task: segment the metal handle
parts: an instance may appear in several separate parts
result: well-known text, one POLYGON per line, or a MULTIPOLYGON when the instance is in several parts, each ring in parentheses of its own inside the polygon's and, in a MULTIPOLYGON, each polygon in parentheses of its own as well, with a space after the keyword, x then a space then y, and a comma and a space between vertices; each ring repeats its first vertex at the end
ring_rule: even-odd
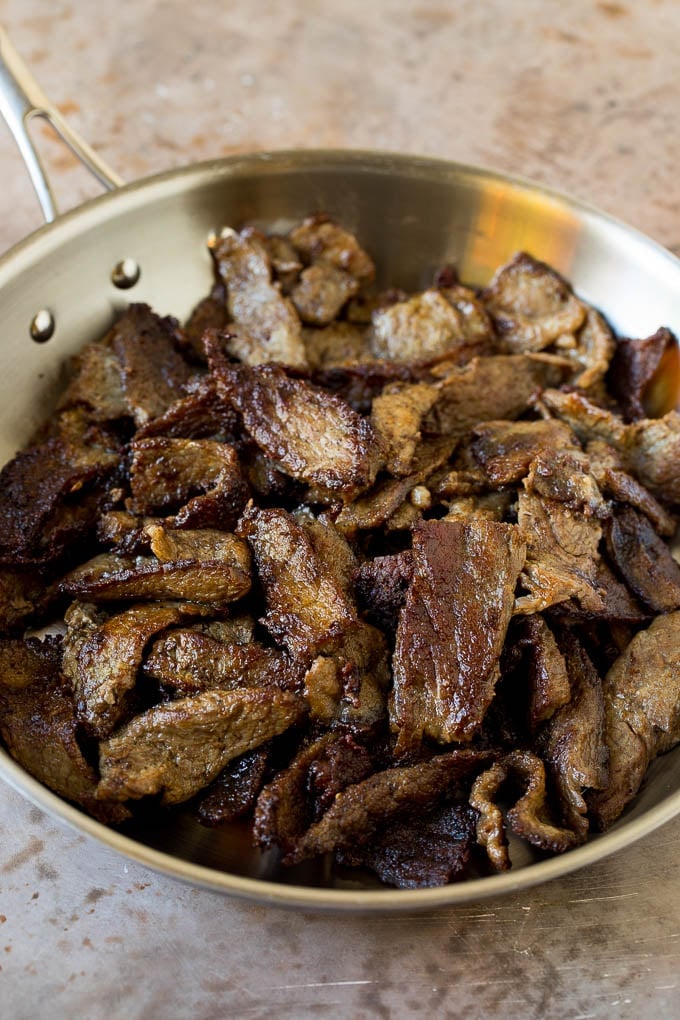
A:
POLYGON ((59 215, 47 174, 27 129, 29 122, 36 117, 46 120, 78 159, 100 182, 109 191, 121 186, 125 183, 65 121, 57 109, 51 104, 14 48, 4 28, 0 25, 0 110, 17 144, 27 168, 37 195, 46 222, 51 222, 59 215))

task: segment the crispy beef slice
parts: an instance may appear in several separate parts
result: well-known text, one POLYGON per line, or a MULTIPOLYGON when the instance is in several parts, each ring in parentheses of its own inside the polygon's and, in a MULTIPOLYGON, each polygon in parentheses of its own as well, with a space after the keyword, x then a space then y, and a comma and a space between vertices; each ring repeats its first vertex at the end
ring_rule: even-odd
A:
POLYGON ((159 794, 164 805, 173 805, 189 799, 213 781, 232 760, 261 745, 299 721, 303 713, 303 702, 291 693, 263 687, 230 691, 213 689, 176 701, 156 706, 137 716, 100 745, 99 765, 101 780, 97 790, 97 798, 121 801, 159 794))
POLYGON ((661 613, 680 608, 680 567, 673 557, 667 544, 657 534, 648 519, 629 507, 620 509, 611 519, 606 530, 607 549, 611 559, 631 590, 648 606, 656 612, 661 613))
POLYGON ((153 603, 134 606, 104 620, 95 606, 75 602, 66 613, 67 632, 64 639, 63 672, 72 684, 77 718, 91 736, 103 739, 111 734, 130 712, 137 678, 147 643, 161 631, 201 612, 200 608, 187 604, 181 606, 153 603))
POLYGON ((133 441, 131 445, 130 482, 132 496, 128 507, 136 514, 152 514, 160 511, 175 513, 175 527, 221 528, 228 530, 234 527, 247 501, 248 489, 241 471, 238 456, 233 447, 219 441, 163 438, 159 437, 133 441))
POLYGON ((187 395, 176 401, 162 414, 137 430, 135 437, 137 441, 157 437, 181 439, 214 439, 231 443, 240 433, 239 416, 230 403, 222 398, 217 392, 215 381, 210 377, 203 377, 189 384, 187 395))
POLYGON ((554 348, 563 356, 573 362, 575 374, 570 384, 583 390, 591 390, 601 384, 609 368, 611 360, 617 346, 617 342, 611 330, 602 315, 594 309, 588 307, 584 323, 573 337, 568 334, 558 339, 554 348))
POLYGON ((628 423, 647 418, 646 402, 647 392, 667 352, 677 352, 678 342, 672 331, 662 327, 649 337, 637 339, 619 338, 615 348, 607 381, 610 389, 619 402, 624 418, 628 423))
POLYGON ((548 624, 540 612, 514 621, 513 639, 508 650, 514 660, 513 666, 519 677, 523 677, 526 684, 528 696, 527 710, 529 729, 532 734, 558 710, 569 702, 571 695, 571 685, 564 657, 548 624))
POLYGON ((320 818, 345 787, 360 782, 372 773, 375 763, 367 748, 347 733, 327 732, 300 750, 289 765, 278 773, 261 791, 255 808, 253 830, 255 844, 263 848, 278 846, 283 853, 290 853, 307 830, 320 818))
POLYGON ((507 870, 511 865, 508 851, 503 812, 496 802, 502 787, 511 779, 525 790, 506 813, 507 822, 512 830, 523 839, 542 850, 560 854, 578 844, 579 838, 571 830, 556 826, 552 819, 547 801, 545 768, 542 761, 531 752, 517 750, 511 752, 495 763, 475 780, 470 797, 470 804, 479 814, 477 825, 477 842, 484 847, 494 869, 498 871, 507 870))
POLYGON ((333 322, 322 328, 309 328, 302 330, 308 362, 312 370, 328 369, 348 363, 370 360, 365 327, 341 320, 333 322))
POLYGON ((589 455, 591 463, 591 471, 604 495, 619 502, 628 505, 646 516, 658 534, 668 538, 674 535, 676 528, 676 519, 659 502, 653 495, 630 474, 617 468, 600 464, 594 461, 589 449, 589 455))
POLYGON ((114 326, 107 339, 121 366, 124 398, 127 408, 137 427, 143 426, 152 419, 162 414, 182 396, 191 373, 190 367, 176 349, 175 344, 179 337, 177 324, 174 319, 158 317, 146 304, 132 304, 114 326))
POLYGON ((475 460, 483 469, 489 481, 494 487, 514 484, 522 480, 528 473, 533 460, 542 450, 559 451, 581 450, 577 440, 569 428, 562 422, 551 419, 531 421, 489 421, 480 424, 473 429, 470 447, 475 460))
POLYGON ((104 422, 115 420, 128 416, 130 412, 124 395, 120 363, 109 343, 100 341, 88 344, 73 360, 74 375, 57 405, 60 410, 76 406, 81 406, 87 409, 88 415, 93 421, 104 422))
POLYGON ((362 359, 354 361, 345 361, 339 365, 323 366, 312 373, 312 381, 345 401, 356 412, 363 415, 370 414, 373 400, 382 393, 386 385, 399 381, 407 381, 411 379, 411 371, 409 366, 381 360, 371 360, 362 359))
POLYGON ((396 632, 399 614, 406 600, 406 593, 413 578, 414 568, 412 551, 408 549, 395 554, 377 557, 364 563, 357 569, 355 583, 358 605, 371 623, 392 635, 396 632))
POLYGON ((576 393, 564 393, 553 389, 543 392, 542 403, 549 412, 567 423, 584 443, 601 440, 613 447, 621 458, 624 469, 632 474, 657 497, 667 503, 680 504, 680 413, 672 410, 659 419, 645 419, 626 425, 619 417, 589 401, 586 397, 576 393))
POLYGON ((465 366, 448 371, 444 378, 435 383, 438 390, 438 397, 430 411, 424 415, 422 430, 430 434, 463 436, 480 422, 501 419, 515 419, 526 411, 535 395, 546 387, 560 384, 568 370, 565 360, 551 355, 516 354, 474 358, 465 366))
POLYGON ((236 821, 251 812, 264 783, 270 758, 270 746, 264 745, 237 757, 223 770, 201 796, 195 812, 198 821, 204 826, 217 827, 236 821))
POLYGON ((470 740, 479 729, 492 698, 499 673, 498 662, 512 612, 515 586, 524 562, 525 546, 515 526, 482 520, 465 523, 434 521, 419 523, 413 531, 413 576, 399 620, 393 664, 394 682, 390 708, 392 729, 399 735, 399 746, 405 750, 425 736, 444 742, 470 740))
POLYGON ((602 526, 599 520, 576 513, 563 504, 537 496, 524 490, 518 493, 518 525, 527 545, 527 555, 521 579, 522 584, 529 594, 517 598, 515 609, 517 613, 533 613, 573 598, 584 611, 596 615, 604 612, 604 590, 598 585, 599 545, 602 534, 602 526))
POLYGON ((123 599, 145 600, 178 599, 220 607, 245 596, 250 588, 250 558, 246 544, 233 535, 212 530, 175 532, 171 533, 156 525, 150 528, 152 556, 120 556, 110 553, 100 554, 67 574, 58 586, 62 593, 97 603, 123 599))
POLYGON ((357 623, 337 642, 332 654, 321 655, 316 658, 304 677, 304 691, 310 710, 310 719, 327 726, 339 723, 352 726, 356 730, 369 728, 385 719, 387 711, 387 691, 390 680, 387 643, 381 632, 366 623, 357 623))
POLYGON ((0 734, 11 756, 35 778, 61 796, 81 806, 101 821, 112 824, 122 821, 129 813, 120 805, 111 805, 95 800, 97 774, 84 758, 77 741, 74 707, 70 692, 59 673, 61 656, 60 644, 53 639, 44 640, 0 640, 0 734))
POLYGON ((608 828, 619 816, 630 800, 637 794, 648 766, 658 754, 666 752, 680 740, 680 610, 656 618, 648 628, 636 634, 608 672, 603 684, 606 724, 606 739, 609 750, 609 782, 604 790, 590 792, 586 797, 592 824, 599 830, 608 828))
POLYGON ((282 235, 272 234, 266 236, 265 242, 274 275, 280 284, 283 293, 288 295, 296 282, 302 269, 302 263, 295 248, 287 237, 282 235))
POLYGON ((244 644, 221 640, 210 633, 196 629, 178 628, 156 640, 144 660, 143 670, 145 675, 158 681, 165 687, 183 696, 215 687, 225 688, 278 686, 284 689, 293 689, 301 682, 304 671, 278 650, 265 647, 254 641, 244 644))
POLYGON ((586 516, 608 517, 610 513, 610 506, 603 498, 596 481, 590 471, 589 459, 582 451, 566 449, 545 449, 537 453, 524 480, 524 486, 527 492, 535 494, 544 499, 554 501, 586 516))
POLYGON ((461 879, 470 860, 472 847, 475 840, 475 814, 467 805, 447 805, 416 819, 394 822, 368 844, 338 852, 340 864, 356 867, 363 867, 374 871, 383 883, 402 889, 438 887, 461 879))
POLYGON ((203 345, 203 337, 206 330, 212 329, 223 330, 229 322, 229 314, 226 304, 226 294, 223 287, 218 284, 213 288, 213 292, 202 300, 196 305, 184 327, 184 333, 195 354, 201 359, 205 359, 205 353, 203 345))
POLYGON ((322 557, 315 550, 310 536, 292 515, 281 509, 258 509, 254 507, 246 511, 239 526, 239 532, 248 542, 252 551, 257 576, 264 591, 267 613, 263 622, 274 638, 285 647, 293 657, 309 660, 336 640, 357 620, 356 609, 343 590, 343 586, 327 568, 322 557))
POLYGON ((266 241, 257 231, 246 229, 238 233, 232 230, 225 230, 214 246, 212 252, 218 274, 226 287, 228 313, 235 327, 230 342, 230 352, 248 364, 253 365, 274 361, 298 368, 307 368, 300 320, 292 302, 281 294, 280 286, 272 281, 272 267, 266 241))
POLYGON ((587 837, 589 825, 584 794, 585 790, 603 790, 608 784, 609 751, 605 739, 605 711, 601 680, 584 649, 573 634, 566 633, 562 641, 571 689, 571 700, 555 712, 539 737, 538 747, 558 795, 562 822, 582 843, 587 837))
POLYGON ((43 619, 55 598, 56 593, 50 580, 38 571, 19 571, 7 569, 0 569, 0 636, 24 631, 27 625, 43 619))
POLYGON ((324 214, 316 214, 306 218, 288 234, 289 240, 306 264, 327 264, 344 271, 362 285, 373 280, 375 275, 375 265, 353 234, 324 214))
POLYGON ((493 320, 499 336, 507 351, 517 353, 542 350, 550 346, 561 336, 577 331, 584 323, 586 308, 574 295, 570 286, 554 269, 521 251, 513 257, 510 262, 497 271, 490 285, 482 294, 482 299, 493 320))
POLYGON ((294 864, 318 854, 341 851, 368 843, 374 836, 392 822, 432 809, 458 793, 460 786, 487 763, 492 756, 489 752, 465 749, 456 749, 418 764, 392 768, 376 773, 361 781, 348 786, 336 795, 328 810, 298 838, 292 842, 283 859, 284 864, 294 864))
POLYGON ((405 300, 377 310, 373 313, 371 339, 374 356, 402 362, 431 363, 443 358, 470 357, 475 353, 487 353, 493 337, 493 327, 487 314, 472 292, 461 286, 446 290, 432 288, 405 300))
POLYGON ((421 429, 423 418, 432 407, 438 398, 438 391, 431 385, 424 382, 411 385, 398 385, 388 388, 373 400, 371 412, 371 419, 386 451, 386 468, 393 476, 402 477, 411 473, 416 452, 422 436, 421 429))
POLYGON ((357 557, 344 535, 337 528, 326 512, 315 516, 307 507, 302 507, 293 513, 293 517, 309 536, 313 549, 325 570, 332 575, 350 602, 354 601, 354 578, 357 568, 357 557))
POLYGON ((359 415, 340 399, 304 381, 291 378, 278 366, 268 365, 251 369, 230 366, 213 356, 212 361, 218 384, 242 415, 246 430, 263 452, 294 478, 325 490, 333 497, 348 502, 371 485, 382 462, 382 451, 374 428, 369 420, 359 415))
POLYGON ((317 326, 327 326, 335 319, 349 299, 358 293, 361 283, 348 272, 335 266, 329 262, 319 261, 305 268, 300 275, 299 279, 291 291, 291 299, 302 321, 307 324, 317 326))

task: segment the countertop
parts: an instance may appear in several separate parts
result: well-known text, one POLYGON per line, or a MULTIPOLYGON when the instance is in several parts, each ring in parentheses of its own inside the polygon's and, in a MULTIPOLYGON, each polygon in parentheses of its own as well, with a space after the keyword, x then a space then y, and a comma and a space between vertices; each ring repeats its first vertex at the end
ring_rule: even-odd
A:
MULTIPOLYGON (((227 5, 219 0, 110 0, 47 4, 42 0, 0 0, 0 20, 54 102, 111 165, 128 180, 201 159, 257 149, 307 147, 367 147, 416 152, 496 167, 558 187, 615 214, 680 254, 680 6, 673 0, 607 2, 514 0, 400 3, 393 0, 296 0, 227 5)), ((418 915, 339 917, 282 911, 191 888, 152 873, 66 828, 3 786, 0 801, 0 1012, 15 1019, 99 1018, 358 1017, 676 1017, 680 964, 680 819, 599 864, 526 892, 418 915)), ((40 224, 38 207, 9 133, 0 127, 0 250, 6 249, 40 224)), ((98 188, 42 127, 37 132, 63 209, 75 205, 98 188)))

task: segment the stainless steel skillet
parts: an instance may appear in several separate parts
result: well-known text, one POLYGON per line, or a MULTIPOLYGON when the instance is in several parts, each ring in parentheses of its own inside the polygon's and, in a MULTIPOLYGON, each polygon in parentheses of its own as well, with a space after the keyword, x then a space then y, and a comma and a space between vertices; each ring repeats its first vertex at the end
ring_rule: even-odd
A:
MULTIPOLYGON (((0 105, 21 147, 49 223, 0 259, 0 318, 4 351, 0 379, 0 460, 8 460, 48 412, 69 355, 107 328, 115 314, 130 298, 149 302, 158 312, 184 317, 209 287, 212 272, 205 239, 224 224, 288 222, 322 208, 356 231, 380 264, 383 281, 409 289, 425 282, 434 268, 449 260, 458 264, 463 279, 479 284, 519 247, 557 266, 624 333, 645 335, 663 324, 680 333, 680 262, 655 243, 605 215, 544 188, 478 168, 415 157, 371 152, 285 152, 256 154, 192 166, 125 186, 67 127, 29 77, 0 30, 0 105), (33 116, 45 116, 111 192, 58 219, 48 184, 25 129, 33 116)), ((179 812, 160 827, 140 825, 126 837, 97 823, 40 786, 0 750, 0 775, 40 806, 108 846, 162 872, 193 883, 272 904, 353 911, 403 910, 451 904, 527 887, 584 866, 622 848, 680 812, 680 748, 656 761, 636 802, 610 832, 559 858, 537 861, 525 847, 514 849, 515 868, 509 873, 434 890, 394 891, 325 871, 322 864, 281 872, 274 858, 253 852, 245 831, 235 826, 221 833, 203 829, 179 812)))

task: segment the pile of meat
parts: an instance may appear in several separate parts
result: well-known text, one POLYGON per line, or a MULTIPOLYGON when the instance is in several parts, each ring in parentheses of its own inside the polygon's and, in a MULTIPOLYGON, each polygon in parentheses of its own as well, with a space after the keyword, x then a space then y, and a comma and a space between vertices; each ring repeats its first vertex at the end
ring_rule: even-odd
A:
POLYGON ((32 442, 3 469, 0 481, 0 734, 11 755, 41 782, 105 822, 124 826, 138 814, 182 804, 208 826, 250 818, 255 846, 278 849, 284 865, 329 853, 341 867, 365 867, 398 888, 434 885, 509 866, 509 832, 543 852, 564 852, 612 823, 637 792, 650 762, 680 739, 680 569, 670 550, 680 498, 680 417, 663 389, 677 358, 676 340, 666 328, 645 339, 616 339, 602 316, 576 296, 564 278, 526 253, 515 256, 480 293, 462 285, 447 266, 423 293, 375 292, 373 261, 351 234, 324 216, 313 216, 282 237, 226 229, 212 246, 216 284, 184 326, 133 303, 107 335, 83 349, 56 411, 32 442), (24 636, 51 624, 51 637, 24 636))

